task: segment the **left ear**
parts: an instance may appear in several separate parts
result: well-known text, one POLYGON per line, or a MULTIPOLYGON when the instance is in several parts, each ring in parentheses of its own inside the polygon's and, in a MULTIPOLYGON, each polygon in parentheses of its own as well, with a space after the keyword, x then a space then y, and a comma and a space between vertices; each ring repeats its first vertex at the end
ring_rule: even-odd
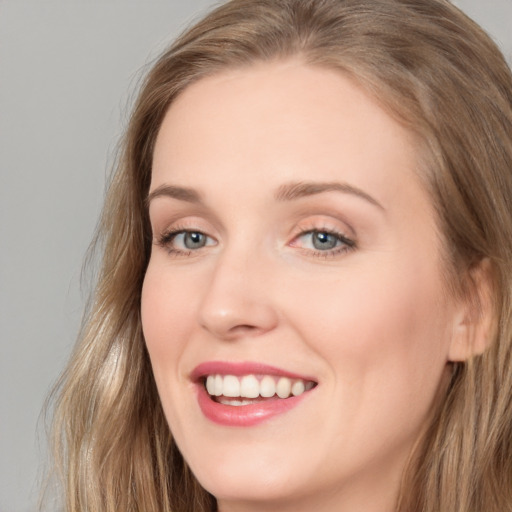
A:
POLYGON ((457 362, 466 361, 472 357, 483 353, 491 344, 493 337, 494 318, 493 289, 493 283, 491 261, 485 258, 469 269, 465 278, 466 284, 464 294, 460 300, 455 320, 453 335, 449 349, 448 358, 451 362, 457 362))

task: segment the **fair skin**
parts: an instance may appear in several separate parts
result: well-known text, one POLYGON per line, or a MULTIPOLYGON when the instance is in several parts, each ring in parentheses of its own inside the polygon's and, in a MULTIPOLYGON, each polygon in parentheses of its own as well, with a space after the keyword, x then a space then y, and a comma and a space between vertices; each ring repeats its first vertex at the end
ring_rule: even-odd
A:
POLYGON ((296 60, 261 64, 208 77, 188 87, 171 106, 163 122, 155 146, 149 208, 154 242, 142 294, 143 330, 163 408, 177 444, 200 483, 218 499, 220 512, 250 511, 393 512, 403 469, 425 423, 439 387, 448 374, 447 362, 457 357, 463 314, 461 305, 446 293, 441 270, 441 246, 431 202, 415 174, 417 159, 413 137, 357 86, 338 72, 310 67, 296 60), (314 387, 303 392, 295 404, 253 424, 243 422, 243 405, 220 405, 203 390, 206 375, 194 373, 200 364, 218 364, 241 363, 270 365, 314 387), (197 402, 200 394, 230 418, 228 424, 213 420, 197 402), (291 186, 306 183, 322 186, 291 186))

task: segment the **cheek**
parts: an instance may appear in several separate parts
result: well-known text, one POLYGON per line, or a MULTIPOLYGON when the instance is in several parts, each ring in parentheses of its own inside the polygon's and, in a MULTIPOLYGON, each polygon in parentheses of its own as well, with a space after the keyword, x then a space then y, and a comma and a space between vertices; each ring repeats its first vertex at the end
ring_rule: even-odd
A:
POLYGON ((355 355, 360 354, 366 357, 393 351, 415 352, 423 350, 434 353, 440 346, 448 319, 439 280, 432 276, 433 272, 413 266, 409 270, 395 263, 387 266, 383 264, 372 268, 353 268, 342 271, 337 279, 330 277, 303 282, 298 287, 283 284, 282 288, 287 290, 288 299, 283 299, 281 303, 291 305, 295 310, 295 319, 304 318, 303 327, 312 333, 309 338, 318 339, 318 346, 335 353, 341 351, 355 355))
POLYGON ((445 369, 450 336, 448 308, 443 306, 444 301, 441 283, 435 268, 416 261, 399 261, 390 258, 389 265, 383 258, 380 265, 364 266, 349 269, 337 280, 316 280, 306 284, 309 293, 288 287, 289 303, 294 305, 296 328, 320 358, 328 362, 330 374, 337 383, 332 400, 342 399, 344 412, 353 410, 353 422, 359 422, 364 413, 366 425, 373 424, 371 418, 393 422, 393 414, 400 416, 406 414, 408 410, 420 420, 426 413, 434 397, 445 369))
POLYGON ((183 439, 187 428, 186 419, 190 413, 191 403, 183 398, 184 385, 188 390, 190 385, 187 372, 183 365, 184 357, 192 335, 194 314, 197 298, 197 291, 189 280, 178 280, 176 270, 169 270, 168 266, 157 259, 150 261, 143 284, 141 300, 141 316, 143 332, 157 389, 167 419, 174 435, 183 439))
POLYGON ((183 351, 192 324, 191 320, 192 314, 191 310, 194 293, 192 287, 185 286, 170 279, 165 270, 154 264, 150 261, 143 284, 141 300, 141 316, 143 332, 157 383, 162 372, 168 373, 169 367, 175 367, 178 363, 180 355, 183 351))

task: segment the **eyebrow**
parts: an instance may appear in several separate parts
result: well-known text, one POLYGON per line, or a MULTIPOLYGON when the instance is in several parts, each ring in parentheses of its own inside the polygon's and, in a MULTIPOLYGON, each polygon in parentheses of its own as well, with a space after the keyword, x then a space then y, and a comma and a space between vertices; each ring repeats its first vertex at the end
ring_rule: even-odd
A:
POLYGON ((310 196, 326 192, 334 191, 357 196, 384 211, 386 209, 376 199, 364 191, 347 183, 335 182, 292 182, 280 186, 275 195, 275 199, 279 201, 288 201, 310 196))
MULTIPOLYGON (((367 193, 362 190, 347 183, 333 182, 291 182, 282 185, 278 188, 274 196, 277 201, 290 201, 326 192, 334 191, 354 195, 365 200, 375 206, 384 211, 386 210, 377 200, 367 193)), ((163 184, 158 187, 147 196, 146 203, 147 207, 153 199, 160 197, 168 197, 187 202, 197 204, 202 202, 202 198, 198 191, 192 188, 163 184)))
POLYGON ((154 199, 158 197, 168 197, 187 202, 194 203, 198 203, 202 202, 201 196, 196 190, 191 188, 172 185, 167 184, 163 184, 158 187, 150 193, 146 199, 146 206, 149 206, 150 202, 154 199))

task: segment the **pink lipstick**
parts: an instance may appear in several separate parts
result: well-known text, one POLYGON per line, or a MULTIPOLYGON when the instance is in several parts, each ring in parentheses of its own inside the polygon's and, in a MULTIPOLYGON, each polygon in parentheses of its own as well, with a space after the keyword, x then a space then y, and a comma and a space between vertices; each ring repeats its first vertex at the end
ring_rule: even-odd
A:
POLYGON ((190 377, 196 386, 199 407, 204 415, 210 420, 221 425, 246 427, 256 425, 271 418, 286 412, 295 407, 302 401, 317 384, 316 379, 264 364, 248 362, 236 363, 215 361, 200 364, 192 372, 190 377))

